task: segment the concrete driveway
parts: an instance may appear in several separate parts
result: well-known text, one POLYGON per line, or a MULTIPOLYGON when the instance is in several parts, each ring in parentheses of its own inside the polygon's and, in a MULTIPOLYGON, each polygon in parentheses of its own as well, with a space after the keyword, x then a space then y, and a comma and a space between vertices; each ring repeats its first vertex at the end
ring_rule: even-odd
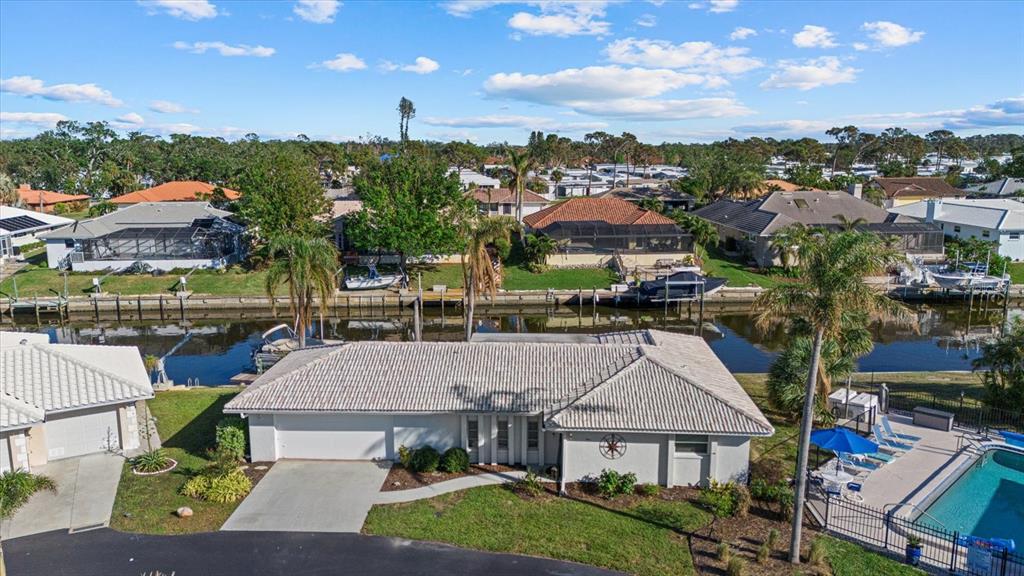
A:
POLYGON ((108 525, 123 467, 124 458, 114 455, 101 453, 86 456, 53 461, 33 469, 33 473, 49 476, 57 484, 57 493, 43 491, 36 494, 9 520, 4 520, 0 534, 4 539, 13 538, 57 530, 74 531, 102 527, 108 525))
POLYGON ((387 475, 390 464, 365 461, 331 461, 283 460, 276 463, 248 497, 243 501, 221 529, 231 531, 337 532, 358 533, 387 475))

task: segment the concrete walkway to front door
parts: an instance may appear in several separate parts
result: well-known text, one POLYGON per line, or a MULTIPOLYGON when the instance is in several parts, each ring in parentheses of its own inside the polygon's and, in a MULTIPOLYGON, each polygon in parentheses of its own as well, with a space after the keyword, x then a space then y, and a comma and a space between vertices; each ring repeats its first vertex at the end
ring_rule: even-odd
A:
POLYGON ((78 530, 108 526, 125 459, 120 456, 104 453, 52 461, 43 466, 34 467, 33 473, 49 476, 57 485, 57 493, 45 491, 36 494, 8 520, 3 521, 1 536, 6 539, 58 530, 78 530))
POLYGON ((359 533, 366 517, 388 473, 390 462, 282 460, 277 462, 220 529, 232 531, 340 532, 359 533))

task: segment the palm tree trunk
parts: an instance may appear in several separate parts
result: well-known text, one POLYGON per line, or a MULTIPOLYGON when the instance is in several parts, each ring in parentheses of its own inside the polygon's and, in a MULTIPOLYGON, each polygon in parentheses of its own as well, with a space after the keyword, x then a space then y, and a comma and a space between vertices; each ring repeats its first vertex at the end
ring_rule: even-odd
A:
POLYGON ((475 304, 475 291, 473 287, 475 283, 475 277, 471 268, 468 275, 468 280, 465 287, 465 336, 467 343, 471 339, 473 331, 473 320, 475 304))
POLYGON ((818 371, 824 334, 822 328, 817 328, 815 335, 811 364, 805 389, 805 396, 801 426, 797 468, 796 473, 795 501, 790 548, 790 562, 794 564, 800 564, 801 535, 803 512, 804 511, 807 475, 806 470, 808 462, 811 430, 813 425, 814 405, 818 371))
POLYGON ((295 328, 296 335, 298 339, 299 348, 305 348, 306 340, 306 333, 305 308, 307 304, 304 296, 300 296, 297 308, 295 328))

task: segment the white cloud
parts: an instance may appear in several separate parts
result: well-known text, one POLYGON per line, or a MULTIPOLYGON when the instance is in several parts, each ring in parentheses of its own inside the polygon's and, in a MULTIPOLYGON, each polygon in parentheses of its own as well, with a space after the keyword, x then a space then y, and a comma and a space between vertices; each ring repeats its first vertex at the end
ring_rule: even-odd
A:
POLYGON ((454 0, 446 2, 442 2, 441 6, 449 15, 460 17, 469 17, 475 12, 490 8, 500 4, 508 4, 513 2, 500 0, 454 0))
POLYGON ((152 100, 148 106, 149 110, 163 114, 188 113, 196 114, 200 112, 196 109, 192 109, 178 103, 164 100, 152 100))
POLYGON ((866 44, 861 42, 853 42, 852 47, 857 51, 864 51, 869 50, 870 46, 866 44))
POLYGON ((733 31, 729 36, 730 40, 744 40, 750 37, 757 35, 757 31, 751 28, 745 27, 736 27, 733 31))
POLYGON ((733 11, 738 7, 739 0, 710 0, 707 2, 693 2, 688 4, 688 8, 696 10, 706 9, 710 12, 715 13, 725 13, 733 11))
POLYGON ((349 53, 339 53, 332 59, 315 64, 310 67, 322 67, 333 71, 344 72, 355 70, 362 70, 367 68, 365 61, 353 54, 349 53))
POLYGON ((156 14, 162 12, 176 18, 192 21, 215 18, 218 14, 218 8, 207 0, 139 0, 139 4, 147 8, 149 14, 156 14))
POLYGON ((868 37, 874 41, 876 47, 881 48, 891 48, 900 47, 918 42, 924 37, 925 33, 921 31, 915 31, 895 23, 886 21, 865 22, 861 28, 867 32, 868 37))
POLYGON ((456 74, 464 77, 473 74, 474 70, 470 68, 466 68, 468 69, 459 69, 451 70, 456 74))
POLYGON ((293 8, 293 12, 303 20, 320 24, 333 23, 336 15, 342 3, 337 0, 299 0, 293 8))
POLYGON ((232 57, 243 56, 266 57, 272 56, 276 52, 275 48, 265 47, 261 45, 253 46, 244 44, 230 45, 220 41, 205 41, 190 43, 178 41, 172 45, 175 49, 188 51, 197 54, 202 54, 210 50, 214 50, 223 56, 232 57))
POLYGON ((607 128, 607 123, 601 122, 560 122, 547 117, 518 115, 500 115, 496 114, 464 117, 429 117, 422 120, 426 125, 454 128, 514 128, 541 129, 549 131, 570 131, 593 130, 607 128))
POLYGON ((635 20, 635 25, 643 27, 653 27, 657 25, 657 19, 655 15, 651 14, 644 14, 635 20))
POLYGON ((73 102, 92 102, 114 107, 122 106, 122 101, 114 97, 110 91, 103 89, 93 83, 81 84, 66 83, 47 86, 44 81, 28 76, 16 76, 0 80, 0 92, 4 92, 29 97, 38 97, 50 100, 73 102))
POLYGON ((795 46, 802 48, 811 48, 815 47, 822 48, 831 48, 838 45, 835 41, 833 32, 829 31, 826 27, 814 25, 805 25, 801 31, 793 35, 792 42, 795 46))
POLYGON ((672 99, 661 100, 653 99, 625 98, 616 100, 580 102, 573 104, 578 111, 599 116, 625 118, 639 121, 644 120, 676 120, 702 118, 734 117, 752 114, 752 110, 732 98, 672 99))
POLYGON ((690 71, 717 74, 740 74, 763 66, 763 62, 759 59, 747 56, 748 49, 743 47, 719 47, 710 42, 685 42, 681 44, 673 44, 669 41, 628 38, 615 41, 608 45, 605 51, 610 61, 617 63, 653 67, 685 69, 690 71))
POLYGON ((67 120, 70 118, 58 113, 17 112, 12 112, 0 111, 0 123, 5 123, 29 125, 35 127, 50 128, 54 127, 58 122, 67 120))
POLYGON ((439 63, 427 57, 421 56, 416 58, 413 64, 401 66, 401 70, 418 74, 429 74, 439 69, 440 67, 439 63))
POLYGON ((116 118, 116 122, 127 125, 137 126, 146 123, 143 117, 137 113, 132 112, 123 115, 116 118))
POLYGON ((795 88, 804 91, 819 87, 854 82, 859 71, 852 67, 843 65, 838 58, 829 56, 802 61, 783 60, 776 63, 776 69, 767 80, 760 84, 762 88, 776 89, 783 88, 795 88))
POLYGON ((834 124, 827 121, 809 120, 780 120, 754 124, 742 125, 732 128, 736 133, 744 135, 803 135, 822 134, 834 124))
POLYGON ((605 2, 548 2, 539 4, 541 12, 537 14, 517 11, 508 21, 509 27, 520 32, 533 36, 552 35, 562 37, 581 35, 607 35, 610 31, 611 23, 602 19, 605 15, 605 2))

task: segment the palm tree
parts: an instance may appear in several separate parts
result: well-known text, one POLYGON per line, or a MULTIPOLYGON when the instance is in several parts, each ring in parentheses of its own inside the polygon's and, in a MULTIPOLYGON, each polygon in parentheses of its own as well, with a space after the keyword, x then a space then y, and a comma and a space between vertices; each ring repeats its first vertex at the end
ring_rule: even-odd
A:
POLYGON ((839 224, 843 231, 850 232, 855 230, 857 226, 865 225, 869 222, 866 219, 861 217, 850 219, 845 214, 837 214, 832 217, 839 222, 839 224))
POLYGON ((821 231, 815 228, 810 228, 801 223, 795 223, 781 229, 773 234, 768 245, 779 254, 780 262, 784 270, 788 272, 800 264, 800 254, 804 247, 821 231))
POLYGON ((754 309, 758 311, 757 324, 763 329, 769 327, 773 320, 784 318, 802 318, 813 337, 811 360, 805 387, 796 477, 795 510, 790 547, 790 562, 799 564, 802 520, 805 499, 806 473, 816 391, 821 374, 825 371, 821 361, 823 341, 840 337, 850 311, 856 311, 876 317, 902 319, 909 315, 903 306, 864 283, 864 277, 878 274, 901 259, 899 255, 885 248, 877 236, 864 233, 842 232, 821 234, 804 246, 800 254, 801 264, 797 281, 767 289, 755 300, 754 309))
POLYGON ((511 175, 511 184, 514 188, 516 196, 516 220, 521 226, 523 219, 523 197, 529 173, 534 165, 534 160, 528 150, 518 151, 512 147, 508 153, 508 164, 511 175))
POLYGON ((268 270, 265 285, 266 292, 271 299, 275 315, 274 297, 276 289, 282 284, 288 284, 289 306, 294 322, 294 330, 298 338, 300 348, 305 346, 306 331, 312 323, 312 312, 315 297, 319 297, 322 307, 335 290, 335 274, 338 263, 338 254, 334 244, 323 238, 308 238, 297 236, 280 236, 270 242, 268 250, 274 260, 268 270))
POLYGON ((465 333, 467 342, 471 337, 476 298, 478 292, 485 292, 493 299, 501 282, 499 270, 495 263, 492 253, 496 247, 508 246, 512 232, 519 229, 518 222, 507 216, 490 217, 478 215, 466 224, 466 249, 462 257, 465 292, 465 306, 466 316, 465 333))

